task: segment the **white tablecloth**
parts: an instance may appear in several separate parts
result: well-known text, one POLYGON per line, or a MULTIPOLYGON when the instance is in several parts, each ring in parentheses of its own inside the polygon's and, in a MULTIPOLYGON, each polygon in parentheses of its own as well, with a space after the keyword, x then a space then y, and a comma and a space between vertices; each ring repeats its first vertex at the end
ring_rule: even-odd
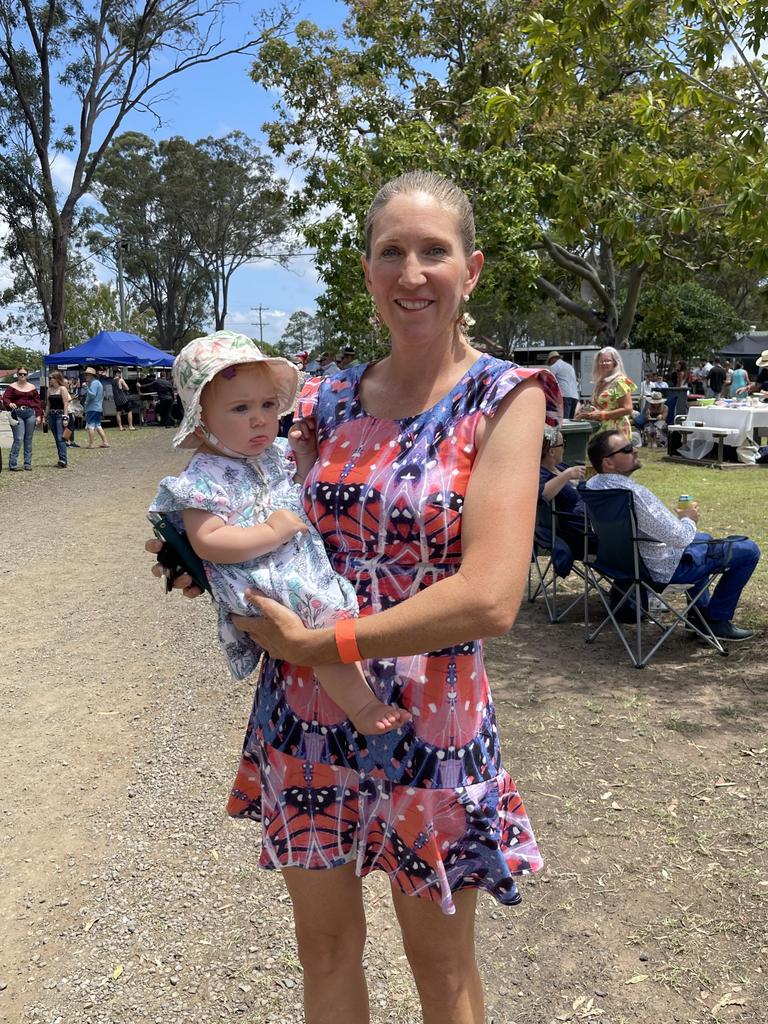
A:
MULTIPOLYGON (((689 408, 684 426, 693 426, 700 424, 714 428, 733 429, 739 432, 726 438, 724 444, 742 449, 745 453, 745 459, 739 453, 739 461, 754 462, 754 454, 746 456, 747 450, 756 451, 755 445, 751 443, 753 431, 756 427, 768 428, 768 403, 760 406, 740 407, 696 406, 689 408)), ((691 438, 677 453, 683 457, 697 459, 706 457, 712 450, 716 439, 710 434, 702 432, 691 438)))

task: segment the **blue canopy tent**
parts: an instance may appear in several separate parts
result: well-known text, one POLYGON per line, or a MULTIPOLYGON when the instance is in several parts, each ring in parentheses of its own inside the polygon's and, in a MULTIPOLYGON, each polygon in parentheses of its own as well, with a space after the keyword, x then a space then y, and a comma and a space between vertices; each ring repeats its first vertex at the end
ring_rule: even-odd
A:
POLYGON ((174 360, 173 356, 147 343, 137 336, 129 333, 117 331, 103 331, 79 346, 45 356, 44 363, 48 366, 68 366, 77 365, 163 367, 172 367, 174 360))

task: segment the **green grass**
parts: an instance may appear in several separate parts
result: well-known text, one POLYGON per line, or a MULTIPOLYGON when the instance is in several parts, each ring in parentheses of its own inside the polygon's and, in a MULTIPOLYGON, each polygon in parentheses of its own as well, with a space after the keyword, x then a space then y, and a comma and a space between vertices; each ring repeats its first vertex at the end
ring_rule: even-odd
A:
MULTIPOLYGON (((52 477, 62 472, 57 468, 58 454, 52 433, 43 433, 42 428, 38 427, 33 435, 33 446, 32 463, 35 474, 42 473, 52 477)), ((25 474, 13 474, 8 471, 9 448, 2 448, 2 473, 0 473, 0 494, 20 484, 19 478, 25 474)), ((133 439, 139 435, 126 432, 122 433, 114 428, 104 427, 108 443, 115 448, 119 448, 130 443, 129 438, 133 439)), ((76 442, 84 447, 89 442, 85 429, 76 431, 76 442)), ((80 454, 79 449, 68 449, 69 459, 75 464, 80 454)), ((19 454, 18 465, 23 465, 23 447, 19 454)), ((94 453, 88 453, 89 457, 94 453)))

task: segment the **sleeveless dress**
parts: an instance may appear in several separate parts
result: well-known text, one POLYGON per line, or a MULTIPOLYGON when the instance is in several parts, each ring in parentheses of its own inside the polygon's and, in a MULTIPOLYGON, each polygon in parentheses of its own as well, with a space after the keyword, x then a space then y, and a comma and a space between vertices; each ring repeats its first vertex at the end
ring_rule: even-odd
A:
MULTIPOLYGON (((317 683, 311 670, 268 659, 262 665, 239 770, 226 808, 231 815, 262 820, 261 867, 323 869, 354 862, 359 875, 382 869, 403 892, 439 903, 444 913, 454 913, 452 893, 468 887, 485 889, 504 905, 521 902, 514 876, 538 870, 543 861, 517 787, 502 765, 493 704, 483 663, 482 640, 422 654, 363 662, 368 681, 382 702, 395 702, 410 711, 414 720, 399 730, 376 736, 361 736, 317 683)), ((351 367, 331 377, 306 382, 298 413, 317 417, 319 457, 304 486, 305 511, 325 542, 333 568, 354 585, 362 616, 384 610, 457 571, 460 565, 462 506, 476 452, 475 427, 482 416, 493 416, 501 400, 522 381, 535 375, 547 393, 550 423, 558 421, 560 396, 551 373, 526 369, 482 355, 444 399, 418 416, 393 421, 368 416, 360 404, 359 382, 367 366, 351 367)))

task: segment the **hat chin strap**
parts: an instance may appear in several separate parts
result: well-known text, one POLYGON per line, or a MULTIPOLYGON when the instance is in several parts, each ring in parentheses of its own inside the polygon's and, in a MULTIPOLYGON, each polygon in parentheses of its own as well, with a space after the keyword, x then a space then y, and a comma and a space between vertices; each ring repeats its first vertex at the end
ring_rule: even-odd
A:
POLYGON ((223 455, 229 457, 245 461, 250 457, 234 451, 221 441, 201 422, 197 428, 202 435, 206 443, 223 455))

